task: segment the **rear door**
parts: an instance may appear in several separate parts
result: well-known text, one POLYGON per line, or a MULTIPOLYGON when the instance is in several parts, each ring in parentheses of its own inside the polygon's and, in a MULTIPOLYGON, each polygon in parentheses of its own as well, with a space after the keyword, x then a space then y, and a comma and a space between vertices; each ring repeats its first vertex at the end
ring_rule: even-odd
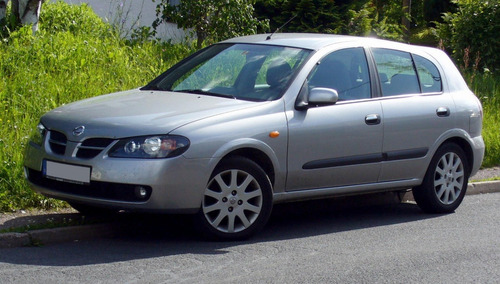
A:
POLYGON ((442 92, 442 86, 441 77, 437 67, 429 59, 406 52, 388 49, 377 48, 372 50, 381 84, 382 94, 381 102, 384 115, 383 162, 379 181, 390 181, 410 179, 424 175, 426 168, 426 157, 429 153, 429 149, 445 131, 452 128, 455 108, 451 95, 442 92))

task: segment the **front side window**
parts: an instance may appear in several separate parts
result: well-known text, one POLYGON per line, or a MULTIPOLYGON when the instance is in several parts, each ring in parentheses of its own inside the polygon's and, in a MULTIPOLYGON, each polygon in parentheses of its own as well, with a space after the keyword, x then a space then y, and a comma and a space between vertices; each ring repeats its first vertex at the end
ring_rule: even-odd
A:
POLYGON ((225 96, 238 99, 260 101, 273 100, 279 98, 290 80, 311 52, 303 49, 277 46, 242 44, 219 44, 210 47, 186 60, 168 71, 150 83, 145 89, 150 89, 221 96, 225 96))
POLYGON ((370 98, 371 96, 370 80, 366 58, 363 48, 350 48, 333 52, 321 59, 317 66, 311 73, 308 79, 308 84, 310 89, 317 87, 329 88, 337 91, 339 95, 339 100, 350 100, 370 98))
POLYGON ((373 49, 373 53, 379 77, 381 83, 383 96, 393 96, 405 94, 413 94, 421 92, 419 83, 410 53, 400 51, 385 49, 373 49))

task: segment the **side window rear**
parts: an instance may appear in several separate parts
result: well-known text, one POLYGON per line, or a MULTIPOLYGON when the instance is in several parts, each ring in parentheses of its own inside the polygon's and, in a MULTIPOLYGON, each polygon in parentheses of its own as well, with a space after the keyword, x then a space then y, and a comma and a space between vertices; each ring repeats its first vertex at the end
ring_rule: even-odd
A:
POLYGON ((370 98, 371 94, 370 80, 366 56, 363 48, 349 48, 330 53, 322 59, 311 73, 308 79, 310 88, 320 87, 334 89, 339 93, 339 100, 350 100, 370 98))
POLYGON ((383 96, 394 96, 404 94, 412 94, 421 92, 419 83, 410 53, 400 51, 385 49, 373 49, 373 53, 376 64, 379 77, 382 87, 383 96))
POLYGON ((417 55, 413 55, 413 59, 414 59, 420 81, 420 85, 421 87, 422 93, 441 92, 442 90, 441 76, 436 66, 430 61, 422 57, 417 55))

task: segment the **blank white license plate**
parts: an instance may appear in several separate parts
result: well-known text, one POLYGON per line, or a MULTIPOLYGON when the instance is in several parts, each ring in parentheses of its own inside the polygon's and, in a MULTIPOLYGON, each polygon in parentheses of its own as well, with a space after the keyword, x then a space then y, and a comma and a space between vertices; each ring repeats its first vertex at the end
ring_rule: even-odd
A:
POLYGON ((91 167, 73 165, 48 161, 46 160, 44 164, 44 173, 47 178, 55 179, 57 180, 78 183, 90 183, 91 167))

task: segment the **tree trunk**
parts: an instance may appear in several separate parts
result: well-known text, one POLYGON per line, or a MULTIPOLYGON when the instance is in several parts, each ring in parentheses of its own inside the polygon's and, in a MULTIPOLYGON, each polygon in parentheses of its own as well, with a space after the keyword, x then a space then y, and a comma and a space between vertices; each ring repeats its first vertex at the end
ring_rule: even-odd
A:
POLYGON ((206 38, 206 32, 201 29, 198 28, 196 31, 197 41, 197 48, 198 50, 202 48, 203 43, 206 38))
POLYGON ((408 41, 410 37, 410 32, 411 24, 410 20, 411 14, 411 0, 403 0, 403 12, 402 21, 404 37, 405 40, 408 41))
POLYGON ((9 0, 0 0, 0 23, 4 18, 5 20, 6 14, 6 9, 8 1, 9 0))
POLYGON ((11 11, 13 15, 14 15, 18 23, 19 23, 19 0, 12 0, 11 9, 13 11, 11 11))
POLYGON ((37 33, 35 32, 38 31, 38 23, 40 11, 43 0, 12 0, 12 11, 18 20, 21 25, 25 25, 32 24, 33 33, 37 33))

